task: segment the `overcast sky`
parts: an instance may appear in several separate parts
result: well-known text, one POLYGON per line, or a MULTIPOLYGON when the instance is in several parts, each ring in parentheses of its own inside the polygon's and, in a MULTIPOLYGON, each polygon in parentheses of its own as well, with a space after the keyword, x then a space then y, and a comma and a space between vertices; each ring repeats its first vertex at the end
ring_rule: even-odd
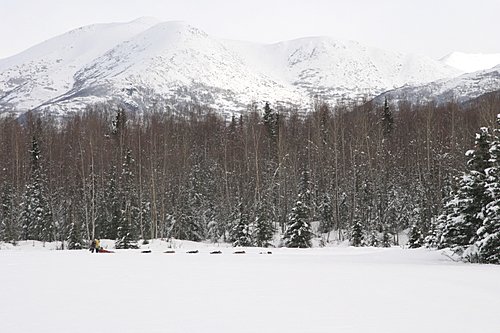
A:
POLYGON ((397 51, 425 54, 437 59, 453 51, 477 53, 500 53, 500 0, 263 0, 139 0, 0 0, 0 58, 13 55, 35 44, 79 26, 95 23, 129 21, 142 16, 151 16, 164 20, 183 20, 216 37, 263 42, 273 42, 308 36, 328 36, 343 40, 355 40, 371 46, 397 51))

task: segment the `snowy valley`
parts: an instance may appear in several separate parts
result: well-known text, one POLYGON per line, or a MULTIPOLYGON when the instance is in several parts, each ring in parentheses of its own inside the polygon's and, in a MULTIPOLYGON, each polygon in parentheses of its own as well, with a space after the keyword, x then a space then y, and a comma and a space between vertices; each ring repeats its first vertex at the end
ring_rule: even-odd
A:
POLYGON ((133 21, 87 25, 60 35, 0 61, 0 332, 26 333, 137 332, 292 333, 499 333, 500 324, 500 54, 454 52, 438 60, 419 54, 401 53, 328 37, 306 37, 265 44, 219 38, 185 22, 142 17, 133 21))

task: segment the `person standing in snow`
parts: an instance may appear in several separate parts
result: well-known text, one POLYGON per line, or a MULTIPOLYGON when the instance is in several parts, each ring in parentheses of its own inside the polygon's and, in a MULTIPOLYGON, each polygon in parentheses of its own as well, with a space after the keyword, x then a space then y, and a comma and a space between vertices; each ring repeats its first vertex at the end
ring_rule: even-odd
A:
POLYGON ((89 250, 92 254, 96 249, 96 240, 92 240, 89 250))
POLYGON ((98 239, 96 239, 95 242, 95 249, 96 253, 100 253, 99 252, 101 248, 100 244, 100 240, 98 239))

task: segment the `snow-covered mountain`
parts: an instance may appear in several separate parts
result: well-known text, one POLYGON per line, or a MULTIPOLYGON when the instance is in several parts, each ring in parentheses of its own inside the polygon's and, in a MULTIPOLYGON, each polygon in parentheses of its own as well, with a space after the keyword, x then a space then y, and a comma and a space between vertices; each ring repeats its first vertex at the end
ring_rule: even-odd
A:
POLYGON ((160 22, 154 19, 143 18, 131 22, 91 25, 74 30, 33 47, 17 55, 0 61, 0 112, 24 112, 28 110, 42 110, 60 114, 79 110, 92 103, 117 99, 133 108, 141 109, 161 102, 167 105, 185 101, 193 101, 229 112, 244 110, 249 104, 266 100, 274 103, 294 105, 306 109, 314 96, 333 102, 343 97, 375 96, 384 91, 408 84, 421 84, 459 75, 461 71, 424 56, 400 54, 365 46, 355 42, 340 42, 327 37, 305 38, 268 45, 217 39, 184 22, 160 22))
POLYGON ((393 102, 402 101, 407 101, 413 104, 421 104, 433 101, 439 104, 452 101, 463 103, 488 93, 500 90, 500 64, 490 69, 469 73, 450 79, 444 79, 418 86, 407 86, 386 92, 375 98, 376 103, 382 103, 386 97, 393 102))
POLYGON ((449 66, 457 69, 466 73, 476 72, 482 70, 490 69, 500 64, 500 53, 494 54, 471 54, 459 52, 454 52, 442 58, 440 61, 449 66))

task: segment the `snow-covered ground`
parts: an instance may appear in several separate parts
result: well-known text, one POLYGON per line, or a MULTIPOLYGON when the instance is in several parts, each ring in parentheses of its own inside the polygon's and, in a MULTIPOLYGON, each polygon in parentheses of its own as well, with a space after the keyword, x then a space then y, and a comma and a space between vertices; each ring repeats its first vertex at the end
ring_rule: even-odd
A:
MULTIPOLYGON (((177 253, 166 254, 169 243, 156 241, 149 245, 152 253, 144 254, 137 250, 124 250, 111 254, 92 254, 88 251, 54 251, 54 243, 42 248, 40 243, 27 242, 13 248, 4 244, 0 246, 0 332, 123 332, 232 332, 295 332, 306 333, 329 332, 419 332, 500 332, 500 266, 455 263, 440 252, 423 249, 338 247, 305 249, 271 249, 272 254, 258 254, 269 249, 247 248, 245 254, 233 254, 234 248, 178 241, 169 244, 177 253), (191 249, 199 249, 199 254, 186 254, 191 249), (223 254, 209 255, 212 250, 220 250, 223 254)), ((112 247, 111 243, 103 242, 104 246, 112 247)))

